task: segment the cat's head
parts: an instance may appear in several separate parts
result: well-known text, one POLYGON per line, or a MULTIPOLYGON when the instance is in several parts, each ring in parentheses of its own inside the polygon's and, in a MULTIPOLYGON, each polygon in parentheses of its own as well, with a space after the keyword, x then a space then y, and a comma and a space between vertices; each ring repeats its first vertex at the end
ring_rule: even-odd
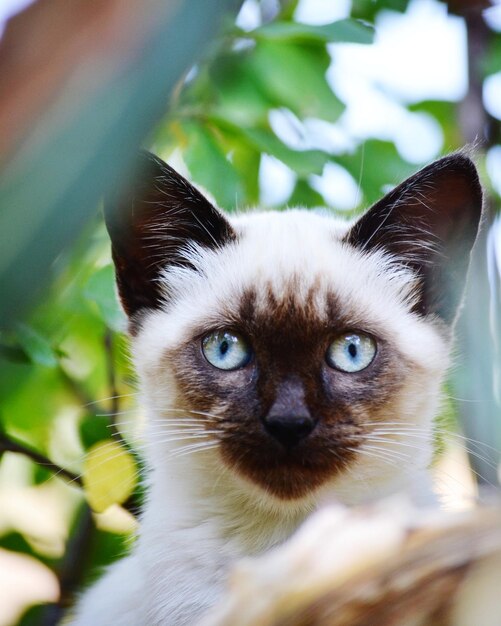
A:
POLYGON ((431 422, 438 408, 440 386, 449 358, 450 331, 463 293, 469 259, 481 216, 482 195, 475 167, 469 158, 457 153, 431 164, 395 188, 353 224, 304 210, 223 216, 203 195, 161 160, 145 152, 140 159, 140 175, 128 191, 108 204, 107 217, 120 297, 129 320, 133 351, 151 424, 151 436, 158 441, 156 457, 193 459, 208 455, 240 483, 282 501, 303 499, 326 485, 337 487, 343 500, 358 499, 348 491, 363 492, 401 483, 408 468, 427 465, 431 454, 431 422))

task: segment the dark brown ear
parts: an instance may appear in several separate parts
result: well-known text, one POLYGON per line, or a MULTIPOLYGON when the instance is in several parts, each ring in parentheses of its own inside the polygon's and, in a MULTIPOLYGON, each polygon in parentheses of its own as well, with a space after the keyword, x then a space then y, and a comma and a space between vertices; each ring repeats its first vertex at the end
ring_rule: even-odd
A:
POLYGON ((436 314, 448 323, 452 322, 462 296, 472 247, 478 231, 482 208, 482 192, 476 169, 472 161, 462 154, 453 154, 429 165, 398 186, 377 203, 355 223, 344 240, 363 250, 381 249, 391 254, 397 262, 412 268, 421 277, 421 296, 415 310, 423 315, 436 314))
POLYGON ((128 189, 105 201, 105 219, 112 243, 112 254, 115 265, 118 289, 124 309, 128 316, 136 319, 141 310, 157 308, 166 298, 167 294, 161 290, 158 280, 161 271, 168 266, 190 264, 182 253, 191 242, 214 249, 234 239, 235 235, 227 220, 198 190, 159 158, 143 150, 138 156, 137 173, 133 183, 128 189))

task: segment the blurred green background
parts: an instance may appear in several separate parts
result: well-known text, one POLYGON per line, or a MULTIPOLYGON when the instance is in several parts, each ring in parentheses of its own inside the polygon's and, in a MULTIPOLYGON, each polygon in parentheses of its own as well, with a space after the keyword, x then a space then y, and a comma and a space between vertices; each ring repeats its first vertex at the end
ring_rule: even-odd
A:
POLYGON ((73 601, 75 590, 128 549, 141 501, 141 459, 132 446, 140 437, 141 413, 136 407, 134 377, 128 358, 124 317, 117 304, 108 241, 99 206, 101 194, 127 180, 136 147, 146 145, 207 190, 221 207, 229 211, 258 205, 281 210, 289 206, 326 207, 351 218, 424 163, 472 142, 487 193, 485 230, 476 252, 465 307, 458 329, 459 358, 448 386, 444 418, 450 438, 440 437, 443 449, 452 448, 443 469, 461 498, 498 482, 499 449, 501 445, 499 345, 501 318, 499 287, 501 231, 496 218, 501 194, 501 6, 482 2, 423 0, 284 1, 256 0, 197 3, 196 11, 185 2, 153 2, 139 11, 135 3, 106 0, 95 14, 78 1, 64 13, 58 0, 42 0, 10 21, 0 42, 0 131, 7 141, 0 149, 0 523, 0 626, 56 624, 73 601), (66 35, 54 46, 51 27, 66 35))

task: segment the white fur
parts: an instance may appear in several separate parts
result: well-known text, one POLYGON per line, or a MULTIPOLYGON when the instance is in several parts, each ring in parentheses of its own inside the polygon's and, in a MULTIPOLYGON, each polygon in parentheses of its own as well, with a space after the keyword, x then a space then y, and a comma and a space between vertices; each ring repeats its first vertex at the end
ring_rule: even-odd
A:
POLYGON ((381 253, 363 254, 340 242, 349 225, 327 216, 298 210, 281 213, 251 213, 231 219, 240 241, 215 252, 196 248, 187 251, 198 266, 198 273, 187 269, 167 269, 162 279, 175 298, 165 309, 147 314, 133 343, 133 353, 150 428, 146 433, 149 466, 149 495, 134 553, 113 566, 100 582, 84 596, 77 611, 76 626, 158 626, 194 624, 198 615, 215 601, 223 589, 229 565, 240 556, 258 554, 287 539, 305 517, 322 503, 333 498, 352 505, 404 488, 419 498, 427 482, 425 470, 431 459, 431 445, 427 441, 397 468, 383 460, 361 455, 350 469, 301 501, 285 502, 275 499, 222 465, 217 448, 178 457, 171 455, 182 442, 165 443, 157 426, 181 415, 165 410, 181 401, 164 355, 190 339, 194 332, 221 324, 221 316, 238 309, 239 299, 246 288, 270 284, 278 297, 291 276, 300 276, 298 290, 305 293, 316 280, 316 306, 322 308, 323 294, 332 290, 352 317, 354 325, 391 338, 414 369, 406 388, 388 421, 415 424, 429 430, 438 407, 440 386, 448 361, 448 343, 438 325, 409 312, 416 286, 412 273, 391 263, 381 253))

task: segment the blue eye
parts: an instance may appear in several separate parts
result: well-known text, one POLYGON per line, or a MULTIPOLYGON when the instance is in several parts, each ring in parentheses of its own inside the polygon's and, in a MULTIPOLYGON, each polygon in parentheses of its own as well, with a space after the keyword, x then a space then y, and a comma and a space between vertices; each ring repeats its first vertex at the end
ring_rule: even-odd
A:
POLYGON ((205 336, 202 341, 202 350, 205 357, 210 364, 219 369, 226 370, 234 370, 244 367, 250 360, 252 354, 249 346, 241 336, 235 333, 227 331, 215 331, 205 336))
POLYGON ((360 333, 349 333, 341 336, 332 342, 328 349, 326 357, 327 363, 332 367, 345 372, 350 373, 358 372, 368 367, 373 360, 376 354, 376 343, 370 336, 360 333))

